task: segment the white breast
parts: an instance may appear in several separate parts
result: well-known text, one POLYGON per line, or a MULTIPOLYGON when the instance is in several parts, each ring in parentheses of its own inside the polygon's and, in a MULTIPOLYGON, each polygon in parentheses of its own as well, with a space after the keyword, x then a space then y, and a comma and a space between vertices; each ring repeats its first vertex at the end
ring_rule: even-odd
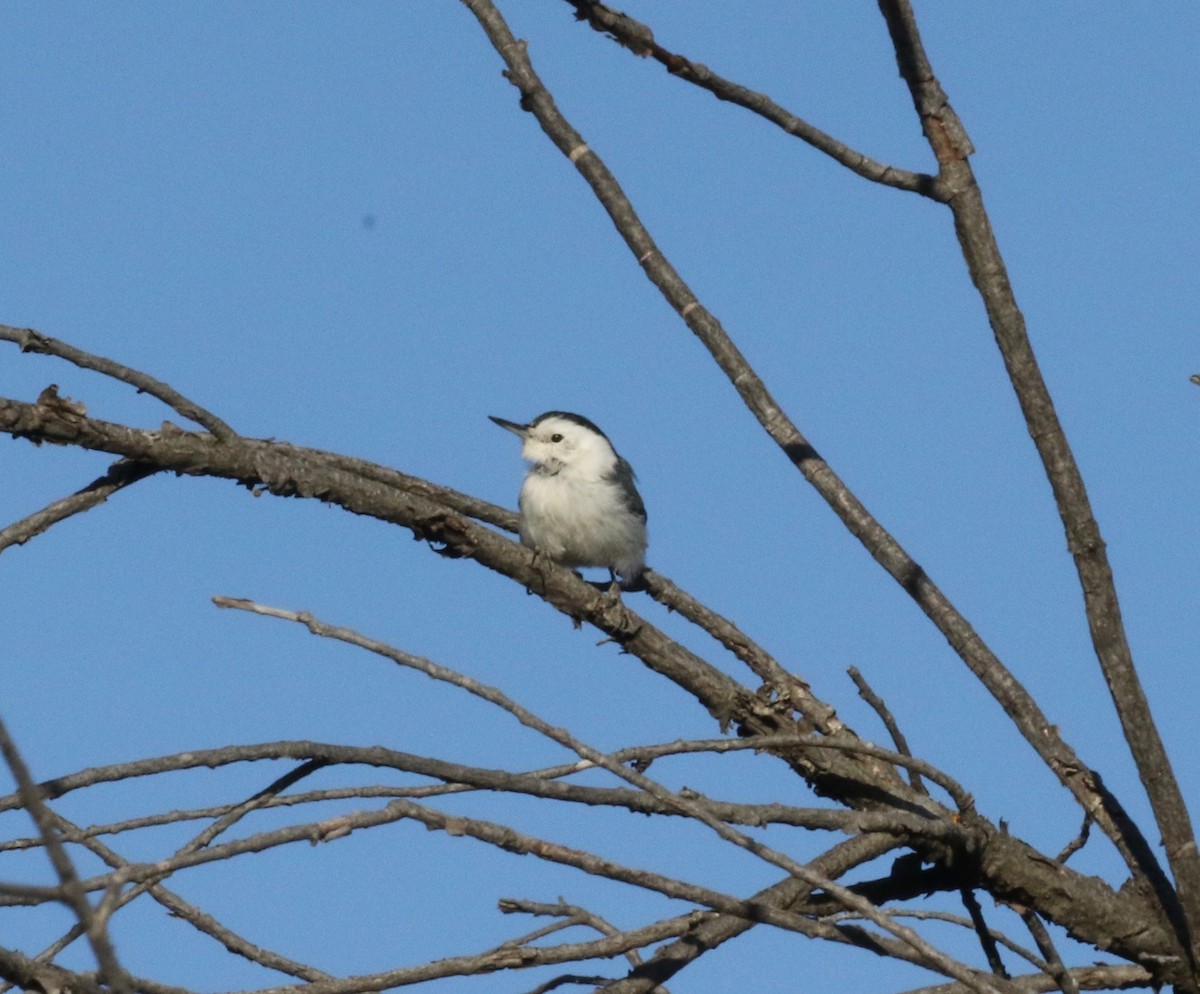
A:
POLYGON ((628 509, 618 487, 609 481, 582 479, 568 473, 546 475, 533 471, 525 478, 520 497, 522 542, 567 567, 606 567, 624 575, 635 575, 641 570, 647 543, 645 521, 628 509))

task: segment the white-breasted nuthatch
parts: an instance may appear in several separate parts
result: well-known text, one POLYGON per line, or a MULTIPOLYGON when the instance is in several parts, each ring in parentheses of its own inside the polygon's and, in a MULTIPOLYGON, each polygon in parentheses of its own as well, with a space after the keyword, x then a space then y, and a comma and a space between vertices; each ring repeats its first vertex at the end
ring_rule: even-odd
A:
POLYGON ((618 454, 603 431, 587 418, 569 412, 549 411, 523 425, 493 416, 489 419, 523 439, 522 457, 532 464, 522 484, 519 500, 521 542, 566 568, 605 567, 624 590, 638 589, 641 585, 647 541, 646 512, 630 464, 618 454))

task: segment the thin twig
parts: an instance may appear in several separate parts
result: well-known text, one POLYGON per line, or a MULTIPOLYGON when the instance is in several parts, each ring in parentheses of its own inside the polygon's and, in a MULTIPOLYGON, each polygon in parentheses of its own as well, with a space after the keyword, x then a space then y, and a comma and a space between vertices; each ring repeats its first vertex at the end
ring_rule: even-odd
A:
POLYGON ((280 777, 226 814, 217 819, 202 832, 179 849, 179 853, 196 851, 208 845, 217 837, 227 831, 250 813, 267 805, 271 800, 296 783, 328 765, 328 760, 324 758, 316 758, 305 761, 299 766, 280 777))
MULTIPOLYGON (((754 927, 754 922, 736 916, 700 913, 685 936, 656 950, 649 961, 626 978, 604 989, 606 994, 653 994, 661 984, 669 980, 701 956, 754 927)), ((827 876, 840 877, 851 870, 897 847, 896 840, 876 835, 861 835, 835 846, 812 861, 811 865, 827 876)), ((808 899, 813 889, 792 876, 753 895, 752 900, 791 909, 808 899)), ((858 935, 849 931, 833 930, 821 937, 835 942, 857 944, 858 935)))
POLYGON ((1063 864, 1076 852, 1082 849, 1088 840, 1093 819, 1089 815, 1085 815, 1079 834, 1067 844, 1055 858, 1056 862, 1063 864))
POLYGON ((593 0, 567 0, 576 11, 577 18, 588 22, 594 30, 610 36, 637 55, 650 56, 662 64, 672 75, 712 93, 717 99, 739 105, 775 124, 785 132, 803 141, 860 176, 882 185, 940 200, 937 177, 901 169, 878 162, 853 149, 780 106, 767 96, 724 78, 713 72, 706 66, 669 51, 658 44, 648 26, 593 0))
POLYGON ((815 697, 807 683, 784 668, 776 659, 739 629, 735 624, 703 604, 663 575, 651 570, 646 573, 647 589, 653 599, 679 614, 708 633, 750 668, 764 683, 771 693, 771 703, 784 711, 793 709, 802 715, 818 730, 826 734, 834 734, 845 729, 844 723, 837 717, 835 709, 815 697))
MULTIPOLYGON (((214 939, 230 952, 263 967, 309 981, 327 980, 331 976, 320 970, 254 944, 150 877, 120 894, 113 906, 113 911, 130 903, 146 892, 172 916, 188 923, 201 933, 214 939)), ((83 845, 114 870, 124 870, 134 865, 97 839, 91 838, 82 841, 83 845)), ((80 935, 77 928, 68 931, 37 957, 48 961, 56 956, 80 935)), ((64 836, 79 828, 56 814, 57 827, 64 836)))
MULTIPOLYGON (((603 936, 617 936, 621 931, 602 917, 580 906, 569 904, 561 900, 553 904, 515 899, 502 899, 499 903, 500 910, 507 914, 520 912, 525 914, 556 917, 562 919, 551 926, 517 940, 521 945, 547 934, 549 929, 559 929, 577 926, 585 926, 593 929, 603 936)), ((625 955, 632 966, 637 967, 641 962, 641 958, 637 950, 631 949, 625 955)))
POLYGON ((109 359, 95 355, 31 329, 0 325, 0 339, 16 343, 23 352, 33 352, 59 357, 81 368, 93 370, 135 387, 138 391, 153 396, 169 406, 182 416, 202 426, 220 441, 236 437, 236 432, 218 417, 188 399, 167 384, 149 375, 109 359))
MULTIPOLYGON (((329 974, 253 944, 159 884, 158 880, 150 876, 122 893, 111 887, 105 899, 108 903, 106 917, 148 892, 174 916, 191 924, 201 932, 215 939, 231 952, 259 965, 308 980, 329 979, 329 974)), ((324 759, 313 759, 279 778, 247 801, 231 807, 196 837, 177 850, 168 860, 175 860, 202 849, 252 811, 261 807, 288 787, 326 765, 324 759)), ((82 844, 115 869, 123 869, 132 865, 94 837, 84 835, 80 828, 56 815, 59 823, 56 827, 64 836, 73 835, 79 837, 82 844)), ((79 937, 81 930, 77 925, 40 954, 40 958, 50 960, 79 937)))
POLYGON ((14 545, 23 544, 62 520, 90 509, 104 502, 114 493, 121 489, 159 472, 155 466, 127 461, 122 459, 113 464, 103 475, 72 495, 53 502, 42 509, 0 530, 0 552, 14 545))
POLYGON ((1019 908, 1019 912, 1030 933, 1047 963, 1046 971, 1061 987, 1063 994, 1080 994, 1079 986, 1065 966, 1047 929, 1036 913, 1027 908, 1019 908))
MULTIPOLYGON (((945 922, 968 930, 977 931, 977 926, 973 919, 942 911, 926 909, 896 908, 891 911, 897 918, 910 918, 916 920, 945 922)), ((1009 950, 1039 970, 1044 971, 1047 965, 1043 959, 1002 932, 985 927, 988 940, 1009 950)), ((834 916, 834 920, 841 921, 849 920, 857 916, 847 913, 840 913, 834 916)))
POLYGON ((993 932, 988 927, 981 907, 971 888, 963 886, 959 891, 960 896, 985 955, 989 966, 993 973, 1005 979, 1010 979, 1010 975, 1001 958, 993 932))
MULTIPOLYGON (((898 753, 907 756, 912 755, 906 739, 894 717, 884 701, 872 688, 856 667, 850 666, 848 672, 864 701, 873 708, 889 733, 898 753)), ((920 773, 915 769, 909 768, 910 782, 914 790, 927 794, 928 790, 921 779, 920 773)))

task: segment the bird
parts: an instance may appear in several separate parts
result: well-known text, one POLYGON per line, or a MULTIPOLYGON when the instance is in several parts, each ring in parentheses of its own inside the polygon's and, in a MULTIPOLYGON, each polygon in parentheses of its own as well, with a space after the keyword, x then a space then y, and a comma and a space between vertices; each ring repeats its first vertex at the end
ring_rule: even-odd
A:
POLYGON ((619 455, 605 433, 585 416, 562 411, 547 411, 525 425, 490 415, 490 420, 523 439, 522 457, 532 464, 522 484, 519 498, 521 543, 566 568, 607 567, 612 584, 623 590, 644 589, 647 513, 630 464, 619 455))

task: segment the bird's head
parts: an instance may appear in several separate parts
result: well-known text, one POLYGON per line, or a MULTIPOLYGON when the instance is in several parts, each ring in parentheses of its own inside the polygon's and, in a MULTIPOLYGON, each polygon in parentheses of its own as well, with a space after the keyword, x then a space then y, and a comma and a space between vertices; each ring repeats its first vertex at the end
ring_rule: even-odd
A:
POLYGON ((495 423, 523 439, 522 457, 544 472, 554 474, 564 471, 587 478, 598 479, 612 472, 619 458, 604 432, 588 419, 568 412, 552 411, 540 415, 525 426, 496 417, 489 418, 495 423))

